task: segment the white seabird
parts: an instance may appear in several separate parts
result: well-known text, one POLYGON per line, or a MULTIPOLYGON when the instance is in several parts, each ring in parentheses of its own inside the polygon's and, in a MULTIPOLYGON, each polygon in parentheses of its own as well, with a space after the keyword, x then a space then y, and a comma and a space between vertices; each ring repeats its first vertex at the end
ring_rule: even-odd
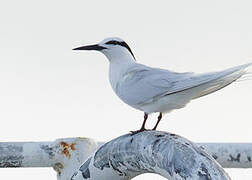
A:
POLYGON ((132 132, 135 133, 140 132, 145 130, 145 124, 149 114, 159 112, 159 114, 157 122, 153 129, 155 131, 162 117, 162 113, 166 113, 176 109, 182 108, 192 100, 209 94, 225 87, 238 79, 245 74, 247 74, 246 68, 252 64, 250 63, 238 66, 221 71, 200 74, 188 72, 184 73, 173 72, 173 71, 162 69, 149 67, 140 63, 136 62, 134 55, 128 45, 120 38, 107 38, 98 44, 79 47, 72 50, 94 50, 102 52, 106 56, 110 63, 109 70, 109 77, 110 83, 114 91, 121 100, 132 107, 144 112, 144 120, 140 129, 132 132))

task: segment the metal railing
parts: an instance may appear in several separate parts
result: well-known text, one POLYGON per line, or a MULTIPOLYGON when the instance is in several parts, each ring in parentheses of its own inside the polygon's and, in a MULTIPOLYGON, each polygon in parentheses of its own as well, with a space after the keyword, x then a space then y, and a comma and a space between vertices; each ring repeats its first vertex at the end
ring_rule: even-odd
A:
POLYGON ((186 178, 187 179, 199 179, 203 177, 211 179, 230 179, 222 168, 252 168, 252 143, 200 143, 194 144, 186 139, 174 134, 164 132, 152 131, 146 131, 135 135, 127 134, 111 141, 105 144, 101 142, 96 142, 89 138, 65 138, 50 142, 4 142, 0 143, 0 168, 23 167, 52 167, 57 173, 58 180, 95 179, 102 176, 104 180, 131 179, 140 174, 148 172, 160 174, 160 175, 173 180, 186 178))

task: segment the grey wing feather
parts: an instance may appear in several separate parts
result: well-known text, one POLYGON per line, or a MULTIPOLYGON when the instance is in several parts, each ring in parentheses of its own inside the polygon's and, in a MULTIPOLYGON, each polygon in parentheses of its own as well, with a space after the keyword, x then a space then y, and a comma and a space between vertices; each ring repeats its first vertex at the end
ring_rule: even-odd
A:
MULTIPOLYGON (((202 74, 186 73, 178 73, 166 70, 154 68, 147 67, 142 65, 136 66, 127 72, 123 77, 122 81, 120 81, 117 87, 117 93, 120 98, 126 103, 130 105, 134 105, 139 104, 146 103, 150 102, 157 97, 163 96, 182 91, 202 85, 207 83, 216 81, 236 72, 244 72, 243 70, 252 64, 247 64, 235 67, 222 71, 202 74)), ((199 97, 210 93, 210 91, 206 91, 198 95, 199 97)), ((236 79, 243 75, 242 74, 236 78, 236 79)), ((220 87, 216 89, 217 91, 220 87)))
POLYGON ((130 105, 134 105, 144 103, 161 94, 165 93, 168 89, 172 87, 175 78, 170 78, 175 76, 170 74, 179 74, 168 71, 159 69, 156 69, 145 66, 141 65, 143 66, 136 66, 131 69, 127 71, 127 73, 123 75, 123 77, 118 83, 116 89, 116 94, 126 103, 130 105))
POLYGON ((252 63, 242 65, 238 66, 221 71, 208 73, 200 74, 192 74, 192 76, 189 76, 189 79, 184 79, 183 81, 179 81, 174 88, 168 89, 170 90, 166 93, 168 94, 175 93, 181 91, 182 91, 206 84, 208 85, 208 88, 207 88, 201 92, 200 93, 197 97, 199 97, 203 96, 220 89, 235 81, 243 75, 247 73, 245 70, 248 67, 252 65, 252 63), (209 87, 212 90, 208 90, 209 87))

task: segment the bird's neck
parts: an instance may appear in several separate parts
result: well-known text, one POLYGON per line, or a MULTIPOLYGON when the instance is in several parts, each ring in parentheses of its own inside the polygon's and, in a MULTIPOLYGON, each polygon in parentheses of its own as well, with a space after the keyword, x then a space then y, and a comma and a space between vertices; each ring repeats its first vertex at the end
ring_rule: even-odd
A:
POLYGON ((120 80, 123 75, 126 71, 136 63, 135 61, 129 58, 125 58, 125 59, 116 60, 112 61, 110 61, 109 74, 109 80, 112 87, 115 92, 116 92, 116 87, 120 80))
POLYGON ((113 49, 113 51, 103 51, 104 55, 108 58, 110 64, 109 71, 109 77, 110 83, 114 91, 116 91, 116 87, 120 80, 120 77, 126 72, 128 68, 135 64, 136 62, 134 58, 130 52, 125 48, 124 47, 122 48, 113 49))
POLYGON ((111 51, 105 51, 103 52, 106 57, 107 57, 111 64, 112 63, 127 63, 134 62, 135 60, 131 53, 125 48, 118 48, 111 51))

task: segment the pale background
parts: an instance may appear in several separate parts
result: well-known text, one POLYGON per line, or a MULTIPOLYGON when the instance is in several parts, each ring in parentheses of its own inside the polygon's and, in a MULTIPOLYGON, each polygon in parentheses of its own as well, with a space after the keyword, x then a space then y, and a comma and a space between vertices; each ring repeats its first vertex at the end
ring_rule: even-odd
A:
MULTIPOLYGON (((83 45, 96 43, 107 37, 116 36, 123 38, 131 47, 138 61, 147 65, 165 68, 181 72, 186 71, 204 72, 218 70, 252 61, 252 1, 215 0, 207 1, 203 0, 151 1, 94 1, 74 0, 76 1, 52 0, 35 1, 31 0, 16 1, 12 0, 1 0, 0 5, 0 117, 1 124, 0 141, 49 141, 57 138, 82 136, 94 138, 99 141, 107 141, 118 136, 140 128, 143 117, 143 113, 131 108, 120 101, 113 92, 108 82, 108 62, 104 56, 97 52, 75 52, 70 49, 83 45)), ((186 108, 165 115, 157 129, 179 134, 195 142, 251 142, 251 119, 252 81, 244 81, 232 85, 216 93, 191 102, 186 108)), ((55 173, 50 169, 0 169, 0 179, 55 180, 55 173)), ((227 170, 233 179, 248 180, 252 178, 252 170, 239 170, 227 170)), ((151 179, 160 180, 164 178, 153 175, 142 175, 136 180, 151 179)), ((153 127, 157 115, 152 115, 148 122, 148 127, 153 127)))

